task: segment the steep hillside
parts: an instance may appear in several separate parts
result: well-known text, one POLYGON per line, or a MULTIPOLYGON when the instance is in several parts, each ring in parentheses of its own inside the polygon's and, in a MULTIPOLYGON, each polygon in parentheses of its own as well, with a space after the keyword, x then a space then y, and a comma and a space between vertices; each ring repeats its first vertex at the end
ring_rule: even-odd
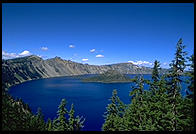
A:
POLYGON ((6 60, 2 60, 2 84, 3 88, 7 89, 9 87, 13 85, 21 83, 25 81, 37 79, 42 78, 46 78, 62 76, 78 75, 87 74, 100 74, 108 70, 115 70, 123 74, 150 74, 152 70, 151 68, 143 67, 139 67, 131 63, 123 63, 107 65, 103 65, 99 66, 93 65, 83 64, 75 62, 68 60, 64 60, 59 57, 57 57, 45 60, 37 56, 33 55, 25 57, 19 58, 6 60))

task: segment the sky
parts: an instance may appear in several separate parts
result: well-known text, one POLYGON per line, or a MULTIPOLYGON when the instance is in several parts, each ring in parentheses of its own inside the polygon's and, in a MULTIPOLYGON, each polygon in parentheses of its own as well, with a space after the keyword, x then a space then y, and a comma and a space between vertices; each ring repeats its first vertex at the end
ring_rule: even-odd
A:
POLYGON ((2 3, 2 58, 7 59, 21 57, 33 54, 41 57, 44 59, 53 58, 56 56, 66 60, 70 60, 81 63, 95 65, 101 65, 119 63, 126 63, 130 62, 137 65, 146 66, 153 66, 153 62, 156 60, 160 61, 162 67, 167 68, 169 63, 173 60, 177 42, 181 37, 185 46, 185 51, 187 51, 189 55, 193 54, 194 48, 194 3, 2 3))

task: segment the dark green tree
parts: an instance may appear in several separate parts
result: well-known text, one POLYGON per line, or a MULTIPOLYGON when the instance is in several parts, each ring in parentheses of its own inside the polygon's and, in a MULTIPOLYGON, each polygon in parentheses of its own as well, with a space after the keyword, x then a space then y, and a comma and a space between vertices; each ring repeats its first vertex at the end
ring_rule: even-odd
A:
POLYGON ((54 119, 52 125, 54 127, 52 127, 54 131, 77 131, 81 130, 81 128, 85 127, 83 126, 85 119, 82 120, 82 117, 76 116, 76 118, 74 118, 74 113, 75 113, 74 109, 74 105, 72 103, 70 111, 68 112, 66 108, 65 109, 66 104, 66 100, 64 99, 62 99, 61 103, 58 108, 57 114, 57 118, 54 119), (66 114, 68 114, 69 118, 67 121, 66 117, 66 114))
POLYGON ((48 120, 46 124, 46 130, 48 131, 52 131, 53 129, 53 127, 52 122, 50 118, 48 118, 48 120))
POLYGON ((71 108, 69 112, 69 117, 68 121, 69 125, 68 129, 69 131, 73 131, 75 127, 74 126, 75 121, 74 120, 74 111, 75 113, 74 109, 74 105, 72 103, 71 108))
POLYGON ((147 113, 149 113, 150 112, 148 107, 148 100, 150 96, 148 94, 150 93, 146 91, 144 91, 144 85, 146 81, 144 80, 142 76, 136 76, 133 80, 134 84, 133 82, 132 90, 130 93, 131 98, 131 102, 128 106, 128 107, 125 112, 124 117, 124 122, 125 122, 124 126, 126 126, 125 129, 126 130, 130 131, 139 130, 146 130, 146 128, 144 128, 149 126, 147 126, 147 122, 151 123, 152 121, 148 119, 147 113))
POLYGON ((191 98, 192 98, 193 102, 194 100, 194 55, 190 55, 192 56, 188 57, 188 59, 190 62, 191 63, 186 66, 189 66, 189 70, 186 74, 189 78, 187 82, 189 84, 188 89, 188 90, 192 92, 193 93, 188 93, 187 91, 188 96, 186 97, 191 98))
POLYGON ((121 130, 123 126, 122 125, 123 118, 122 118, 124 114, 125 108, 126 106, 125 105, 120 99, 117 95, 117 91, 115 88, 112 93, 112 97, 109 99, 111 102, 111 104, 108 104, 107 109, 106 107, 106 112, 104 114, 105 122, 102 127, 102 130, 105 131, 116 131, 121 130))
POLYGON ((53 123, 54 130, 59 131, 67 131, 68 129, 68 121, 67 121, 65 116, 68 112, 66 108, 65 109, 66 104, 66 100, 64 99, 63 98, 59 106, 58 105, 57 117, 58 115, 57 119, 54 120, 53 123))
POLYGON ((80 131, 84 126, 85 118, 77 116, 76 117, 74 120, 74 131, 80 131))
POLYGON ((156 60, 155 60, 153 69, 152 74, 152 79, 154 82, 158 82, 160 78, 159 74, 160 66, 160 62, 156 60))
POLYGON ((40 130, 44 130, 42 131, 46 130, 45 127, 44 117, 42 113, 41 108, 38 108, 37 117, 36 115, 37 119, 37 122, 39 126, 40 130))
POLYGON ((182 122, 184 121, 179 119, 183 116, 183 113, 180 112, 181 109, 183 109, 183 99, 181 93, 180 95, 181 87, 181 83, 183 82, 182 77, 181 77, 184 72, 184 70, 186 67, 185 61, 186 63, 185 56, 188 54, 184 51, 185 45, 183 45, 182 39, 180 39, 177 44, 176 49, 175 57, 171 64, 170 63, 171 70, 168 75, 168 81, 167 86, 168 84, 168 89, 169 101, 172 106, 172 112, 171 116, 172 124, 172 129, 173 131, 177 130, 181 130, 182 128, 182 124, 186 122, 182 122))
POLYGON ((44 117, 42 113, 41 108, 38 108, 37 113, 37 114, 32 116, 31 119, 31 124, 30 122, 31 126, 34 126, 29 130, 34 131, 45 131, 46 129, 45 125, 46 125, 44 121, 44 117))

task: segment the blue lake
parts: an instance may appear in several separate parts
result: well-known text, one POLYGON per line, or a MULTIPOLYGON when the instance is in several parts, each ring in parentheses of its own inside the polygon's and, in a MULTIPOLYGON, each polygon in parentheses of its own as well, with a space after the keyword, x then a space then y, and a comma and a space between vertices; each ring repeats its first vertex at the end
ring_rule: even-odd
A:
MULTIPOLYGON (((13 97, 17 97, 22 99, 26 103, 28 103, 33 113, 37 113, 37 108, 40 107, 44 115, 45 121, 48 118, 53 119, 56 117, 56 113, 58 109, 58 106, 64 97, 68 102, 66 107, 69 112, 72 102, 74 105, 75 111, 75 115, 83 116, 85 119, 84 128, 81 130, 88 131, 101 131, 101 128, 104 121, 103 115, 106 110, 106 106, 111 102, 108 100, 112 95, 113 89, 117 89, 118 95, 122 101, 126 104, 130 102, 130 98, 129 93, 132 89, 131 88, 132 83, 98 83, 82 82, 79 78, 75 77, 59 77, 55 78, 43 79, 38 80, 30 81, 14 86, 10 88, 9 92, 13 97)), ((151 78, 151 75, 144 75, 144 78, 149 79, 151 78)), ((185 96, 185 91, 183 90, 180 92, 185 96)), ((183 84, 183 89, 185 89, 187 85, 183 84)), ((90 75, 84 75, 83 77, 87 77, 90 75)), ((134 77, 136 75, 130 75, 130 77, 134 77)))

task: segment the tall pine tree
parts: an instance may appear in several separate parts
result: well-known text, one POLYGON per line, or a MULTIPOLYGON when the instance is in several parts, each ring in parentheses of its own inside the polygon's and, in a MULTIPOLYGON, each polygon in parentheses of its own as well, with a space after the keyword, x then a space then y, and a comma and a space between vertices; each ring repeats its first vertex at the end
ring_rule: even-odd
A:
POLYGON ((115 88, 112 93, 112 97, 109 99, 111 102, 111 104, 108 104, 107 108, 105 109, 107 110, 104 114, 105 122, 102 127, 102 130, 107 131, 115 131, 122 130, 120 129, 124 126, 122 126, 122 120, 123 122, 122 118, 124 114, 125 108, 126 106, 125 105, 120 99, 117 95, 117 91, 115 88))
POLYGON ((60 131, 64 131, 68 130, 68 121, 67 121, 65 116, 68 112, 66 108, 65 109, 66 104, 66 100, 64 99, 63 98, 58 108, 57 115, 58 115, 57 120, 56 118, 53 122, 55 123, 53 123, 54 127, 54 130, 60 131))
POLYGON ((181 108, 177 108, 182 106, 182 97, 180 93, 181 89, 181 85, 182 81, 181 76, 184 72, 185 66, 186 68, 185 61, 186 63, 185 57, 187 53, 184 51, 185 45, 183 45, 183 42, 181 38, 180 38, 177 44, 176 49, 175 57, 171 64, 170 63, 171 70, 169 74, 168 75, 168 80, 169 78, 168 85, 168 93, 170 97, 170 102, 172 106, 172 129, 173 131, 181 129, 179 127, 178 129, 179 117, 181 116, 178 109, 180 109, 181 108))

